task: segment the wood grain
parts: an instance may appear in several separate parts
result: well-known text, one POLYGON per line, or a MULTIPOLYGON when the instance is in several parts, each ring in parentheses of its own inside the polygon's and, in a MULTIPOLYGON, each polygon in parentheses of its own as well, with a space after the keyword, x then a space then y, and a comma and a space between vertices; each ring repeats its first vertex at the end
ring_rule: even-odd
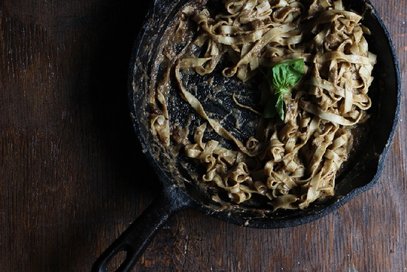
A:
MULTIPOLYGON (((149 4, 141 1, 118 0, 2 0, 0 4, 0 271, 88 271, 96 258, 150 202, 157 187, 154 174, 144 160, 132 130, 127 110, 127 68, 132 45, 149 4)), ((248 229, 228 224, 193 211, 186 211, 176 215, 159 233, 136 266, 135 271, 385 271, 407 271, 407 175, 407 163, 406 96, 403 92, 400 123, 379 184, 327 217, 306 225, 288 229, 272 230, 248 229)), ((373 1, 389 30, 399 57, 404 89, 407 84, 407 0, 373 1)))

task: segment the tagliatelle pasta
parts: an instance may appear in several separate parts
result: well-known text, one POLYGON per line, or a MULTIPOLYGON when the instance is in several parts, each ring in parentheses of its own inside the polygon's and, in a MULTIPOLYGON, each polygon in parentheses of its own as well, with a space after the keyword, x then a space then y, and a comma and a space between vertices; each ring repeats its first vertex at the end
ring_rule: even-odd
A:
MULTIPOLYGON (((368 91, 373 80, 372 71, 377 57, 369 51, 365 35, 370 33, 361 23, 361 16, 344 8, 341 0, 312 0, 308 1, 288 0, 225 0, 223 9, 214 11, 203 8, 199 10, 188 8, 184 11, 184 17, 194 22, 196 33, 194 41, 186 46, 199 48, 196 54, 180 54, 171 65, 181 96, 204 122, 193 133, 193 139, 184 138, 181 142, 186 156, 204 166, 205 172, 198 180, 226 194, 230 202, 241 204, 255 196, 266 199, 273 209, 304 209, 317 200, 322 200, 335 195, 335 179, 344 162, 348 160, 353 141, 352 129, 368 118, 367 111, 372 104, 368 91), (289 95, 284 96, 284 119, 264 119, 261 135, 253 135, 243 142, 224 127, 221 122, 209 116, 202 103, 184 81, 184 74, 193 72, 203 76, 212 73, 225 58, 229 64, 222 72, 225 78, 235 77, 244 82, 259 80, 259 71, 267 70, 286 60, 301 59, 305 61, 305 76, 289 95), (209 127, 221 137, 232 142, 236 148, 226 148, 214 139, 204 140, 204 136, 209 127)), ((166 102, 165 86, 160 84, 155 93, 155 106, 160 109, 150 116, 150 129, 165 146, 170 146, 172 130, 166 102)), ((234 93, 233 100, 237 106, 261 115, 258 110, 240 103, 234 93)), ((220 201, 219 195, 214 195, 213 200, 220 201)))

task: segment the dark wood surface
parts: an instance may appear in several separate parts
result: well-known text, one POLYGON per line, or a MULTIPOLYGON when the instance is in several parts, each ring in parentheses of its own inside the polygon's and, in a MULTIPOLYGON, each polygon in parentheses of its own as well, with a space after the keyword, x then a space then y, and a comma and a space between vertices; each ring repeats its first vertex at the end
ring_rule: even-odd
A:
MULTIPOLYGON (((132 130, 127 110, 127 68, 132 45, 148 5, 148 1, 128 0, 1 0, 0 5, 0 271, 89 271, 95 259, 147 206, 156 194, 157 184, 154 174, 144 161, 132 130)), ((361 195, 330 215, 313 223, 289 229, 269 230, 249 229, 228 224, 193 211, 185 211, 174 216, 158 234, 137 264, 135 271, 386 271, 407 271, 407 164, 406 95, 403 94, 400 123, 380 181, 373 189, 361 195)), ((388 27, 398 53, 403 79, 403 87, 407 86, 407 0, 372 0, 388 27)))

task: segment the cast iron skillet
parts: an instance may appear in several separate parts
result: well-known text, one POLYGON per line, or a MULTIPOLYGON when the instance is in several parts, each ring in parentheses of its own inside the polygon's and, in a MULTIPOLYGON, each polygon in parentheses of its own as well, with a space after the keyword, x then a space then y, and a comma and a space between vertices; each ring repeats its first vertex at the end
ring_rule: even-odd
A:
MULTIPOLYGON (((185 208, 195 208, 207 214, 238 225, 259 228, 279 228, 296 226, 315 220, 333 211, 357 195, 373 186, 377 181, 383 166, 387 152, 395 130, 399 114, 400 100, 400 78, 398 64, 388 31, 369 1, 358 0, 343 1, 346 6, 364 15, 364 24, 373 32, 368 41, 370 50, 378 55, 378 62, 374 70, 374 82, 369 92, 374 102, 365 136, 341 175, 336 179, 336 197, 324 203, 315 204, 303 211, 283 211, 271 213, 259 203, 244 206, 232 205, 223 208, 211 200, 207 189, 199 187, 194 181, 200 171, 190 161, 180 155, 174 159, 159 145, 149 130, 147 97, 151 88, 156 88, 164 74, 160 63, 162 54, 168 40, 173 34, 174 18, 178 18, 181 10, 187 5, 200 5, 190 0, 156 0, 149 12, 142 30, 136 43, 131 64, 130 90, 129 97, 132 120, 146 157, 156 172, 162 185, 162 190, 156 199, 130 227, 102 254, 93 267, 93 271, 107 271, 107 265, 111 259, 119 253, 125 251, 126 257, 117 271, 129 271, 157 231, 173 213, 185 208)), ((195 78, 191 76, 189 80, 195 84, 203 98, 213 95, 213 86, 223 88, 222 94, 237 88, 250 97, 251 91, 234 79, 226 80, 220 76, 213 76, 212 87, 208 88, 208 78, 195 78)), ((171 120, 185 121, 192 111, 179 95, 173 95, 169 102, 171 120)), ((231 106, 230 96, 217 97, 226 103, 218 104, 212 100, 203 100, 204 107, 215 115, 224 116, 231 106)), ((226 119, 224 126, 244 139, 251 132, 250 123, 243 124, 244 129, 237 129, 233 120, 226 119)), ((250 120, 255 118, 248 113, 240 112, 244 119, 250 120)), ((190 127, 196 127, 200 122, 199 118, 190 121, 190 127)), ((177 94, 176 86, 171 86, 173 93, 177 94)), ((220 142, 225 145, 229 143, 220 142)))

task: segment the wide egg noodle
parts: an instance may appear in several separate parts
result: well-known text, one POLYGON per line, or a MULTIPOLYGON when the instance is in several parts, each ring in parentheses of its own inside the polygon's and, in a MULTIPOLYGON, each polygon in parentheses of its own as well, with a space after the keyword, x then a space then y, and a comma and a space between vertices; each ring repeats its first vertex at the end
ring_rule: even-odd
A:
MULTIPOLYGON (((204 122, 195 130, 192 142, 188 141, 182 146, 186 156, 204 166, 205 172, 199 181, 219 191, 223 196, 216 194, 211 199, 225 204, 225 195, 231 203, 241 204, 255 197, 265 199, 274 211, 280 209, 304 209, 314 202, 335 196, 335 179, 343 163, 347 161, 353 141, 352 129, 369 117, 366 112, 373 104, 367 92, 373 80, 372 73, 377 57, 369 52, 365 35, 370 31, 360 23, 363 16, 344 9, 342 1, 314 0, 308 2, 291 0, 224 0, 224 9, 214 12, 204 8, 200 10, 188 9, 185 14, 196 26, 196 36, 191 46, 202 49, 178 57, 172 64, 181 96, 204 122), (287 59, 303 58, 307 66, 307 73, 302 83, 285 100, 285 120, 279 122, 275 119, 262 122, 263 134, 251 136, 244 144, 218 122, 210 117, 197 97, 190 92, 183 81, 183 74, 187 69, 202 75, 211 74, 225 57, 232 64, 222 70, 225 77, 236 77, 243 81, 251 80, 261 69, 268 69, 277 63, 287 59), (220 136, 234 143, 235 149, 226 149, 217 141, 204 138, 208 125, 220 136)), ((152 133, 167 147, 170 143, 170 122, 165 102, 169 94, 158 87, 155 97, 158 113, 151 114, 150 123, 152 133)), ((253 109, 239 103, 233 93, 233 99, 238 107, 259 113, 253 109)))

